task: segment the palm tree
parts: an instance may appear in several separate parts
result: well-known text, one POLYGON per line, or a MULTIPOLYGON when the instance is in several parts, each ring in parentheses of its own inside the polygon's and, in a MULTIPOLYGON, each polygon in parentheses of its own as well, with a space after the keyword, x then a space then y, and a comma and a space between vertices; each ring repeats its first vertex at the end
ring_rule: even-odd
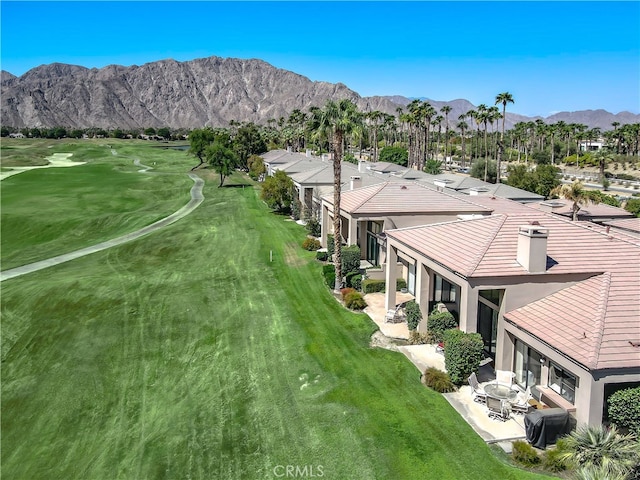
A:
POLYGON ((461 115, 457 118, 461 121, 455 126, 461 131, 461 136, 462 158, 462 167, 465 168, 466 166, 465 143, 465 132, 468 128, 468 124, 464 121, 465 115, 461 115))
POLYGON ((329 100, 323 109, 315 110, 311 123, 312 128, 320 135, 325 134, 332 136, 333 167, 334 173, 334 197, 333 208, 334 216, 333 220, 335 249, 334 250, 334 260, 336 276, 335 285, 335 291, 339 293, 342 283, 341 246, 342 246, 340 205, 341 199, 341 162, 343 157, 345 136, 362 129, 363 122, 362 115, 358 110, 356 105, 350 99, 344 99, 337 102, 329 100))
POLYGON ((582 477, 584 478, 624 478, 640 461, 640 445, 632 435, 620 435, 615 427, 608 428, 601 425, 595 426, 583 425, 566 437, 564 441, 566 451, 561 454, 561 458, 587 471, 593 470, 612 473, 611 476, 582 477))
POLYGON ((612 162, 614 159, 613 155, 609 152, 603 149, 594 154, 595 159, 598 160, 600 176, 600 180, 604 187, 605 175, 605 170, 607 162, 612 162))
POLYGON ((573 202, 572 209, 572 221, 578 221, 578 213, 582 205, 583 206, 592 203, 592 199, 588 196, 588 192, 584 190, 582 182, 576 181, 571 184, 563 184, 553 189, 550 193, 573 202))
POLYGON ((445 128, 445 168, 447 168, 447 161, 449 146, 449 128, 448 115, 452 109, 449 105, 445 105, 439 110, 444 114, 445 128))
POLYGON ((495 104, 502 104, 502 126, 499 144, 498 145, 497 162, 498 182, 500 182, 501 163, 501 159, 504 151, 504 133, 505 129, 506 109, 506 105, 509 103, 514 103, 514 100, 512 94, 508 92, 504 92, 497 95, 495 99, 495 104))

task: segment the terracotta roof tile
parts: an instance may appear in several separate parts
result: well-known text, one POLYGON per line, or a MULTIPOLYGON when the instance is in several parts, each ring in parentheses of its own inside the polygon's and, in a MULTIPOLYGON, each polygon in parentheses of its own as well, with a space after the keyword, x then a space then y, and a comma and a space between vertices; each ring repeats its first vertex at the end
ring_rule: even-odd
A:
MULTIPOLYGON (((486 207, 470 202, 467 197, 453 193, 441 192, 417 182, 410 182, 399 180, 385 182, 370 186, 343 192, 341 199, 341 210, 353 214, 365 214, 380 215, 430 213, 437 214, 447 213, 458 214, 489 214, 491 210, 486 207)), ((325 199, 332 204, 332 199, 325 199)))

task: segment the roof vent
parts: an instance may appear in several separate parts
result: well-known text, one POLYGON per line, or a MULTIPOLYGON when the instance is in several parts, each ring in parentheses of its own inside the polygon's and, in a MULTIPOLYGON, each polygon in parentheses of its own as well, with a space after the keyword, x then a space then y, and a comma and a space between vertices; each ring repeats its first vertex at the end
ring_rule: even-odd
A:
POLYGON ((403 185, 401 186, 401 190, 406 190, 407 188, 407 186, 403 185))

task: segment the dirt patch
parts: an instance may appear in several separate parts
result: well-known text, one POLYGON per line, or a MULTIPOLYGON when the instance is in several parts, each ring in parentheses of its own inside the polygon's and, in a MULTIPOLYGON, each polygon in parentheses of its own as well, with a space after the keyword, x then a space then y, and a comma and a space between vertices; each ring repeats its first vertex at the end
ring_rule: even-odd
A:
POLYGON ((396 339, 388 337, 378 330, 372 334, 370 342, 370 346, 374 348, 382 348, 387 349, 393 351, 399 351, 399 347, 408 345, 407 341, 400 339, 396 339))
POLYGON ((306 263, 304 259, 300 258, 298 251, 301 247, 295 243, 286 243, 284 251, 284 259, 285 263, 289 266, 298 267, 303 265, 306 263))

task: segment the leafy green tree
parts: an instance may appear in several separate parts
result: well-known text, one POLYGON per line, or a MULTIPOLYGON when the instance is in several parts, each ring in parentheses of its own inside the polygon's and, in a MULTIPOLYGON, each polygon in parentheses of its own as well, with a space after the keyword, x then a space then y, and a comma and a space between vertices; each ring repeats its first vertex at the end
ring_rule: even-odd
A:
POLYGON ((224 180, 227 176, 231 175, 236 168, 238 160, 234 152, 220 141, 216 140, 206 148, 205 153, 208 162, 220 176, 220 182, 219 187, 223 187, 224 180))
POLYGON ((550 164, 539 164, 534 171, 534 179, 535 187, 534 192, 545 197, 549 196, 552 190, 558 187, 561 183, 558 174, 562 171, 558 168, 550 164))
POLYGON ((408 157, 408 152, 405 148, 397 146, 386 146, 381 149, 379 156, 379 162, 387 162, 396 164, 407 167, 408 157))
POLYGON ((205 153, 208 146, 216 140, 216 135, 210 127, 204 127, 206 128, 193 130, 189 135, 190 148, 189 153, 197 157, 200 163, 191 169, 192 171, 196 169, 206 162, 206 157, 205 153))
POLYGON ((244 169, 248 169, 248 160, 249 156, 263 153, 268 150, 266 144, 263 139, 257 126, 252 123, 245 123, 239 127, 237 132, 234 137, 232 143, 232 147, 238 158, 240 167, 244 169))
POLYGON ((284 171, 278 170, 274 175, 266 178, 262 185, 261 198, 271 208, 279 212, 288 212, 290 209, 295 197, 295 191, 293 182, 284 171))
POLYGON ((497 174, 496 171, 496 162, 492 160, 488 160, 485 158, 479 158, 474 161, 471 168, 470 172, 470 176, 476 178, 482 179, 490 183, 496 183, 497 174))
POLYGON ((144 129, 144 134, 148 136, 152 136, 156 134, 156 129, 152 127, 151 127, 144 129))
POLYGON ((69 137, 78 139, 83 137, 84 133, 82 130, 78 129, 74 129, 69 133, 69 137))
POLYGON ((592 203, 601 203, 612 206, 616 207, 620 207, 620 203, 615 197, 606 194, 598 190, 591 191, 586 192, 592 203))
POLYGON ((169 128, 165 127, 161 128, 160 127, 157 131, 157 135, 166 139, 172 138, 171 137, 171 133, 169 128))
POLYGON ((636 198, 632 198, 632 199, 627 200, 624 207, 625 210, 633 214, 637 217, 640 217, 640 199, 636 198))
POLYGON ((263 160, 261 156, 255 155, 251 155, 247 160, 249 168, 249 175, 252 179, 257 180, 259 179, 260 175, 266 173, 266 168, 263 160))

